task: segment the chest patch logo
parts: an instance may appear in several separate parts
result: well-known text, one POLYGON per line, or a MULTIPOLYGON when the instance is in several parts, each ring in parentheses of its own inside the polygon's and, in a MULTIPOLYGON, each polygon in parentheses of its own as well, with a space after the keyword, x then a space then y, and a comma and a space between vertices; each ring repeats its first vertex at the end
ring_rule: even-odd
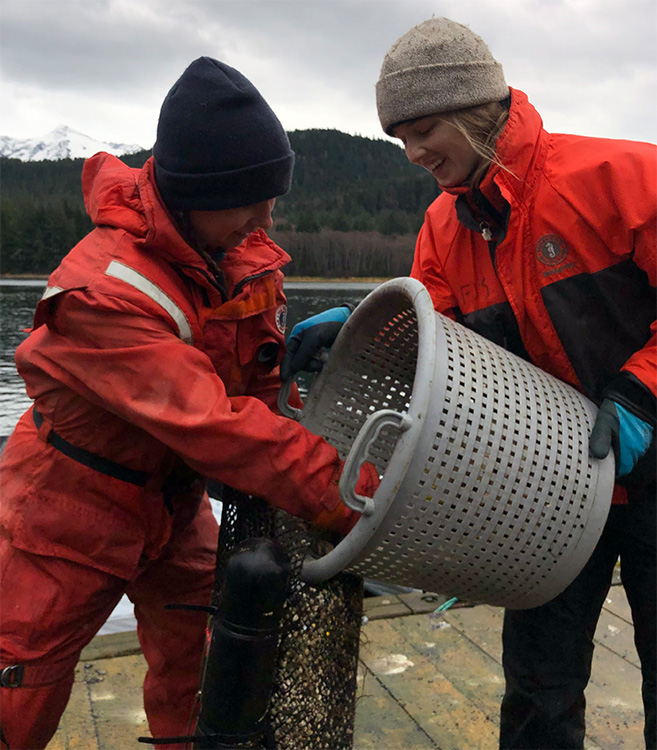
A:
POLYGON ((277 328, 280 333, 284 334, 286 330, 287 314, 287 305, 281 305, 276 309, 275 316, 275 320, 277 328))
POLYGON ((557 235, 551 234, 541 236, 536 245, 536 254, 539 261, 544 264, 550 266, 555 266, 560 264, 566 259, 568 250, 566 245, 563 239, 557 235))

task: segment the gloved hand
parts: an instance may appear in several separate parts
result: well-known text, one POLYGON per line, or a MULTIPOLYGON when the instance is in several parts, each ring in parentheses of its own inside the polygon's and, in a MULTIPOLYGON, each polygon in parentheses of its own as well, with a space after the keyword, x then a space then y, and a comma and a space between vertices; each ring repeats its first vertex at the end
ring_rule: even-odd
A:
POLYGON ((353 310, 353 305, 345 305, 327 310, 311 317, 295 325, 287 342, 287 348, 280 369, 280 376, 282 381, 286 381, 302 370, 309 372, 319 372, 324 365, 315 355, 323 348, 330 348, 334 342, 341 328, 348 318, 353 310))
POLYGON ((631 472, 637 462, 646 452, 652 440, 653 428, 652 426, 611 399, 605 398, 600 406, 590 438, 589 445, 589 452, 592 457, 602 459, 608 455, 610 448, 613 448, 616 460, 616 476, 621 477, 631 472))
MULTIPOLYGON (((339 499, 332 511, 325 510, 315 519, 314 523, 322 528, 345 535, 350 531, 360 518, 361 514, 350 509, 339 499)), ((373 464, 365 462, 361 468, 358 481, 355 488, 356 494, 373 497, 380 483, 379 475, 373 464)), ((336 480, 336 488, 339 476, 336 480)))

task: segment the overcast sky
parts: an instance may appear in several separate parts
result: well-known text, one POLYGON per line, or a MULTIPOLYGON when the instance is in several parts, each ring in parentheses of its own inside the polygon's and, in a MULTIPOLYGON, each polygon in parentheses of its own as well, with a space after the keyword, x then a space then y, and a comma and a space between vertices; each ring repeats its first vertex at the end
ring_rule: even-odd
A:
POLYGON ((508 84, 525 91, 542 114, 547 130, 655 141, 657 125, 657 0, 2 0, 0 8, 0 48, 2 91, 0 134, 21 138, 40 136, 62 124, 101 140, 152 147, 161 100, 189 62, 201 55, 213 56, 241 70, 263 94, 288 130, 325 127, 376 138, 384 137, 376 115, 374 89, 384 55, 394 41, 413 26, 435 14, 465 23, 482 36, 503 66, 508 84))

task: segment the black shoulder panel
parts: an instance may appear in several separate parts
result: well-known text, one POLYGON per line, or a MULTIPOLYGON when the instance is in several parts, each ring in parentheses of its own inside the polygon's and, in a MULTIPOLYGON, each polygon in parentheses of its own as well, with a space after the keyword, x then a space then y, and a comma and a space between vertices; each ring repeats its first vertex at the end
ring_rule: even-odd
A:
POLYGON ((606 386, 632 354, 644 346, 650 337, 650 327, 656 315, 655 289, 650 284, 646 273, 631 261, 625 261, 593 274, 581 274, 555 282, 542 289, 543 300, 560 340, 587 395, 598 403, 606 386))
POLYGON ((530 360, 521 338, 517 321, 509 302, 503 302, 463 315, 460 321, 469 328, 479 334, 528 361, 530 360))

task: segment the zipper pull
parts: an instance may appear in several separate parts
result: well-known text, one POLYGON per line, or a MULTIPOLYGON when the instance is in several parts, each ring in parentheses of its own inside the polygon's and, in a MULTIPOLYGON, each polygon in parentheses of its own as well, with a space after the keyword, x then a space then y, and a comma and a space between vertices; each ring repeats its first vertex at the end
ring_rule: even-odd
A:
POLYGON ((493 236, 489 225, 485 222, 481 222, 480 225, 481 232, 484 240, 488 242, 492 240, 493 236))

